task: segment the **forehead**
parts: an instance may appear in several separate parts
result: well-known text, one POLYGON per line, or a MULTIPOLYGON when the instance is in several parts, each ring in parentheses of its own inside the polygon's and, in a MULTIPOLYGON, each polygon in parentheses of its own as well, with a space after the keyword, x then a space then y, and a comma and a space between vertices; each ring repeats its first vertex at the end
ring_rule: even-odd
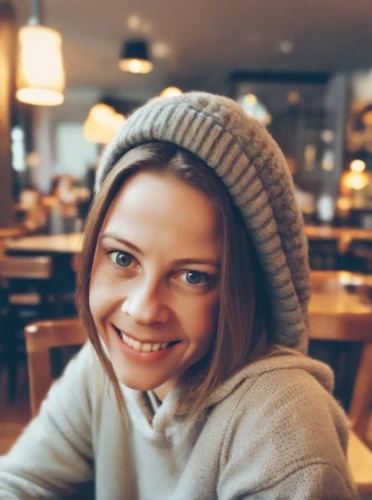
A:
POLYGON ((208 246, 216 246, 219 239, 219 233, 216 212, 213 204, 206 194, 173 177, 158 173, 141 172, 135 175, 126 182, 119 191, 110 208, 103 229, 108 232, 114 232, 123 237, 136 239, 135 243, 145 246, 161 244, 172 246, 177 245, 178 251, 183 244, 185 251, 196 245, 202 249, 208 246))

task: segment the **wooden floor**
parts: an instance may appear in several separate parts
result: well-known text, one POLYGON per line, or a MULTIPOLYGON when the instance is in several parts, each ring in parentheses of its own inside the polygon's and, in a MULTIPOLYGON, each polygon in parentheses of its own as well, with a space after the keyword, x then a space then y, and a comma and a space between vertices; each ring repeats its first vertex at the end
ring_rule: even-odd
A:
POLYGON ((6 394, 7 380, 6 374, 2 370, 0 373, 0 455, 6 453, 15 441, 29 420, 30 418, 28 391, 28 383, 27 379, 26 366, 22 365, 19 371, 18 393, 16 401, 11 404, 7 402, 6 394))

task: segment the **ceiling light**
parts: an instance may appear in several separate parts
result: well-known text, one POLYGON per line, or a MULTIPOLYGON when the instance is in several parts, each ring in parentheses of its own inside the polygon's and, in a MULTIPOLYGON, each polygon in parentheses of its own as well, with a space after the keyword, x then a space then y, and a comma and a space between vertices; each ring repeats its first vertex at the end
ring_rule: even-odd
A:
POLYGON ((64 70, 61 49, 61 36, 56 30, 40 25, 40 7, 39 0, 33 0, 31 4, 32 8, 31 16, 28 22, 28 26, 22 27, 19 33, 19 55, 17 73, 17 86, 16 97, 19 101, 35 105, 42 105, 51 106, 61 104, 64 100, 65 75, 64 70))
POLYGON ((136 74, 146 74, 152 71, 153 65, 149 58, 147 42, 143 40, 132 40, 123 43, 121 55, 119 62, 119 68, 124 71, 136 74))
POLYGON ((163 59, 169 56, 170 54, 170 49, 169 47, 166 43, 162 42, 155 42, 152 46, 152 50, 151 50, 153 57, 161 59, 163 59))
POLYGON ((133 14, 128 17, 127 24, 130 30, 135 31, 137 31, 139 28, 141 24, 141 20, 139 16, 137 14, 133 14))
POLYGON ((166 88, 160 93, 160 97, 170 97, 180 95, 183 93, 182 90, 177 87, 171 86, 166 88))
POLYGON ((300 94, 296 91, 290 91, 287 96, 287 99, 290 104, 297 104, 300 100, 300 94))
POLYGON ((369 179, 368 175, 364 172, 357 172, 349 170, 343 173, 341 177, 341 184, 344 189, 349 190, 354 190, 356 191, 364 189, 368 185, 369 179))
POLYGON ((284 54, 290 54, 294 49, 294 43, 288 40, 283 40, 285 41, 280 42, 279 46, 279 50, 284 54))
POLYGON ((244 99, 245 104, 249 105, 250 106, 254 106, 258 101, 257 97, 253 94, 246 94, 243 99, 244 99))
POLYGON ((326 129, 322 131, 320 136, 323 142, 329 143, 333 141, 334 137, 334 133, 333 131, 329 129, 326 129))
POLYGON ((352 161, 350 165, 350 170, 354 172, 362 172, 366 169, 366 165, 364 161, 359 159, 356 159, 352 161))
POLYGON ((97 103, 91 108, 85 121, 83 129, 84 137, 87 141, 99 144, 108 144, 114 137, 125 121, 124 115, 117 113, 114 108, 103 103, 97 103))

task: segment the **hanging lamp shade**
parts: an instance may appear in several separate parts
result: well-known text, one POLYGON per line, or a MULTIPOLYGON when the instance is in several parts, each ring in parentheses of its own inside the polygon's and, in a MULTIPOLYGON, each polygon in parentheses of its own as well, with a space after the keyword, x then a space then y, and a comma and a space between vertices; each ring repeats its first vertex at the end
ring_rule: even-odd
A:
POLYGON ((91 108, 85 121, 83 129, 84 137, 88 142, 99 144, 108 144, 113 139, 115 135, 125 122, 125 118, 124 115, 117 113, 114 108, 103 103, 97 103, 91 108))
POLYGON ((132 40, 123 43, 121 54, 119 62, 119 67, 122 71, 129 72, 136 74, 146 74, 151 72, 153 68, 153 65, 149 57, 148 49, 148 45, 146 41, 142 40, 132 40))
POLYGON ((29 104, 51 106, 61 104, 64 100, 65 75, 64 70, 61 49, 61 36, 56 30, 40 25, 29 25, 21 28, 19 34, 19 54, 17 78, 17 87, 16 96, 19 101, 29 104))

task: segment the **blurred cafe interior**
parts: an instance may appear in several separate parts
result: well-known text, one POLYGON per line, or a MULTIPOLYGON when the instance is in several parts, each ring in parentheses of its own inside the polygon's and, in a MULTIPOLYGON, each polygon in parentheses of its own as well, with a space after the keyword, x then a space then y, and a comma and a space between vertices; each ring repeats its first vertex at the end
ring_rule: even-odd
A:
POLYGON ((34 413, 52 378, 58 377, 67 361, 84 340, 79 328, 74 293, 83 226, 93 196, 95 172, 101 153, 132 111, 155 96, 197 90, 227 95, 237 101, 246 113, 264 124, 279 144, 287 160, 306 226, 313 293, 309 308, 310 355, 328 363, 335 372, 335 395, 349 415, 351 424, 350 464, 361 492, 372 495, 372 87, 372 9, 369 1, 327 0, 236 0, 229 2, 182 0, 178 2, 133 0, 104 2, 96 0, 0 0, 0 400, 0 453, 5 453, 34 413))

